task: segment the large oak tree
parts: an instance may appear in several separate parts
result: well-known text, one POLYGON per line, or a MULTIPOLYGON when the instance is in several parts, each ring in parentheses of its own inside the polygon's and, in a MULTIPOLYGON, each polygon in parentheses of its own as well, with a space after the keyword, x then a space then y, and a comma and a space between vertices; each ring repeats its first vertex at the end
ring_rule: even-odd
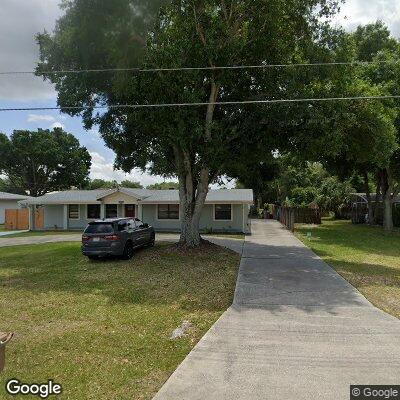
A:
POLYGON ((34 197, 43 195, 51 191, 68 189, 73 186, 81 187, 86 185, 91 165, 91 157, 86 148, 80 145, 79 141, 71 134, 65 132, 60 128, 56 128, 52 131, 48 130, 28 131, 14 131, 10 137, 0 133, 0 173, 5 175, 12 186, 34 197))
MULTIPOLYGON (((397 98, 383 102, 385 110, 375 108, 375 113, 379 111, 379 119, 375 119, 376 123, 369 121, 369 130, 375 134, 364 137, 364 159, 372 154, 376 153, 376 161, 365 167, 364 176, 368 187, 368 172, 374 172, 376 177, 377 195, 381 197, 383 204, 383 225, 386 230, 391 230, 393 226, 393 202, 400 190, 400 102, 397 98), (391 122, 391 143, 385 142, 388 130, 378 124, 387 116, 389 111, 391 122), (374 143, 379 143, 378 152, 374 143)), ((398 62, 400 55, 400 42, 391 35, 389 30, 382 22, 378 22, 359 27, 351 36, 354 40, 359 60, 373 63, 361 69, 359 75, 368 82, 371 87, 379 88, 382 95, 398 95, 400 90, 400 66, 398 62)), ((367 120, 360 113, 360 124, 366 124, 367 120)), ((371 214, 371 204, 368 212, 371 214)))
POLYGON ((150 1, 116 0, 68 0, 63 3, 65 12, 52 34, 45 33, 38 36, 41 58, 37 72, 53 82, 58 92, 58 103, 66 113, 82 115, 86 128, 98 123, 104 141, 117 155, 115 165, 127 171, 137 167, 166 176, 177 176, 179 180, 181 211, 181 243, 194 247, 200 244, 199 219, 210 184, 232 168, 232 164, 246 162, 258 152, 271 152, 271 136, 281 133, 280 140, 284 140, 284 132, 277 123, 290 116, 292 109, 272 106, 216 106, 215 102, 285 98, 302 92, 288 88, 294 83, 285 70, 198 70, 184 71, 83 73, 46 73, 53 70, 142 67, 153 68, 210 67, 298 62, 304 60, 304 54, 311 49, 325 27, 318 17, 331 15, 336 9, 338 0, 231 0, 174 0, 161 9, 156 18, 143 18, 150 23, 146 27, 138 22, 150 1), (176 103, 194 103, 207 103, 198 107, 116 108, 110 105, 176 103), (262 126, 255 129, 255 121, 268 120, 269 127, 262 126), (93 107, 100 105, 107 107, 105 112, 98 112, 93 107), (81 107, 77 109, 66 109, 67 105, 81 107), (138 13, 138 4, 143 6, 138 13))

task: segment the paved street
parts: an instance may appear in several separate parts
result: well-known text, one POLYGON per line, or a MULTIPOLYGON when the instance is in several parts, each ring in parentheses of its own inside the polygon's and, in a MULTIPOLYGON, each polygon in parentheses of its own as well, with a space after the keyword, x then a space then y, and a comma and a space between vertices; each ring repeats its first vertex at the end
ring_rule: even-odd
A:
POLYGON ((334 400, 349 400, 349 384, 400 384, 400 321, 374 307, 353 287, 277 222, 257 220, 252 222, 252 236, 246 237, 237 284, 234 303, 200 341, 157 394, 153 400, 267 400, 309 400, 313 399, 334 400))

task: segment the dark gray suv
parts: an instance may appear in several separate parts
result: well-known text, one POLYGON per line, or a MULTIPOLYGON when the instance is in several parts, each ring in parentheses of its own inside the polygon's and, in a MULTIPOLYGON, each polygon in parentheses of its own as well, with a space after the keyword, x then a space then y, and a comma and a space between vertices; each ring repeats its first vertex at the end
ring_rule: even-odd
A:
POLYGON ((130 259, 133 255, 134 249, 145 246, 153 246, 155 242, 155 235, 154 228, 136 218, 114 218, 112 219, 97 220, 89 223, 82 236, 82 253, 90 259, 95 259, 99 257, 111 255, 116 256, 121 256, 125 259, 130 259))

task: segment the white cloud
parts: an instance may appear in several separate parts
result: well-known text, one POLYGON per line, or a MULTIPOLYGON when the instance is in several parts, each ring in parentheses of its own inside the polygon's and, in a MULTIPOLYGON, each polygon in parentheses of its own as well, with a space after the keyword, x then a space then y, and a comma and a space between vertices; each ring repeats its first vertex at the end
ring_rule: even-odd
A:
POLYGON ((353 30, 359 25, 374 22, 377 20, 381 20, 386 23, 394 36, 400 37, 400 4, 399 0, 347 0, 345 4, 342 5, 340 14, 336 17, 336 21, 347 29, 349 30, 353 30))
POLYGON ((55 117, 54 117, 50 115, 30 114, 29 113, 27 121, 30 122, 40 122, 44 121, 49 122, 53 122, 56 120, 55 117))
MULTIPOLYGON (((35 34, 44 30, 52 31, 56 20, 62 13, 59 7, 59 0, 0 0, 0 37, 7 39, 0 41, 0 71, 9 71, 34 70, 39 54, 38 47, 35 41, 35 34)), ((400 37, 400 0, 347 0, 343 6, 341 13, 336 17, 336 21, 347 29, 352 30, 359 24, 363 24, 381 19, 389 26, 393 35, 400 37)), ((0 98, 12 100, 55 99, 56 94, 52 85, 33 75, 17 75, 15 76, 5 76, 0 79, 0 98)))
MULTIPOLYGON (((138 181, 145 187, 152 184, 165 181, 164 177, 150 175, 146 173, 142 173, 140 170, 136 169, 129 173, 125 173, 120 170, 114 170, 113 163, 109 161, 103 156, 97 152, 90 152, 92 159, 92 163, 90 175, 90 179, 102 179, 111 181, 114 180, 120 182, 124 180, 138 181)), ((222 177, 222 186, 229 188, 234 188, 236 182, 226 177, 222 177)), ((214 184, 209 187, 212 189, 217 189, 221 188, 221 185, 214 184)))
POLYGON ((65 125, 64 125, 61 123, 57 121, 58 122, 54 122, 50 127, 50 129, 59 128, 63 129, 64 131, 65 129, 65 125))
POLYGON ((138 181, 144 186, 165 181, 162 177, 158 176, 154 176, 144 173, 136 169, 129 173, 126 173, 120 170, 114 170, 113 163, 109 161, 103 156, 97 152, 90 152, 92 159, 92 165, 91 167, 90 178, 94 179, 115 180, 119 182, 123 180, 127 180, 138 181))
POLYGON ((99 142, 97 141, 102 140, 101 136, 98 130, 96 129, 91 129, 86 132, 90 135, 91 141, 95 142, 99 142))
MULTIPOLYGON (((48 129, 61 128, 65 131, 65 125, 58 121, 59 120, 55 116, 43 114, 29 114, 27 120, 27 122, 34 124, 35 124, 39 127, 44 123, 51 123, 48 129)), ((59 118, 62 119, 64 118, 59 118)))
MULTIPOLYGON (((39 55, 38 47, 35 41, 35 35, 45 29, 51 31, 54 27, 56 19, 61 15, 61 11, 58 5, 59 1, 53 0, 1 0, 0 5, 0 37, 4 38, 0 43, 0 71, 31 71, 35 68, 39 55)), ((12 75, 8 76, 3 76, 0 81, 0 98, 12 100, 50 99, 55 97, 55 92, 52 86, 44 81, 40 78, 33 75, 12 75)))

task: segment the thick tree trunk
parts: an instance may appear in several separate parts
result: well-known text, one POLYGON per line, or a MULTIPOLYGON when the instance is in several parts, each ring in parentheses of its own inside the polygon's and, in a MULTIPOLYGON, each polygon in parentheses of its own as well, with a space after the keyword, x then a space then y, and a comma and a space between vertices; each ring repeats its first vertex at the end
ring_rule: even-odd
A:
POLYGON ((183 176, 179 177, 180 187, 181 221, 181 228, 180 243, 189 247, 195 247, 200 245, 201 241, 200 231, 199 227, 201 212, 203 208, 208 191, 209 175, 207 169, 203 169, 200 174, 200 180, 197 186, 194 187, 192 179, 188 176, 183 176))
POLYGON ((390 231, 393 229, 392 201, 390 192, 386 192, 384 196, 383 203, 384 201, 384 217, 383 226, 385 230, 390 231))
POLYGON ((382 200, 381 191, 381 177, 379 173, 376 176, 376 183, 377 181, 376 188, 376 195, 375 202, 374 215, 374 219, 375 223, 379 223, 378 218, 378 213, 380 209, 380 205, 382 200))
POLYGON ((257 198, 257 210, 260 210, 262 206, 262 199, 260 195, 259 195, 255 198, 257 198))
MULTIPOLYGON (((199 226, 201 212, 203 208, 208 191, 208 187, 210 182, 210 171, 208 167, 202 164, 196 159, 197 155, 192 154, 188 150, 175 146, 174 149, 175 160, 178 173, 180 195, 181 217, 181 228, 180 243, 189 247, 196 247, 200 245, 201 241, 199 226)), ((209 100, 205 117, 205 121, 204 138, 206 143, 211 140, 212 132, 212 126, 215 108, 215 103, 218 95, 219 87, 215 82, 213 76, 210 83, 210 91, 209 100)))
POLYGON ((181 215, 181 228, 180 243, 189 247, 195 247, 200 245, 201 239, 199 228, 200 212, 193 209, 193 204, 189 201, 181 201, 182 214, 181 215))
POLYGON ((369 182, 368 173, 366 172, 364 172, 364 179, 366 194, 368 209, 368 222, 370 225, 374 225, 375 223, 374 213, 374 209, 371 197, 369 186, 369 182))
POLYGON ((390 173, 389 168, 382 170, 381 175, 381 186, 383 201, 383 226, 386 231, 391 231, 393 228, 392 198, 393 184, 390 173))
POLYGON ((181 228, 180 243, 189 247, 195 247, 200 245, 201 239, 199 228, 200 217, 208 191, 209 179, 209 170, 203 167, 197 175, 194 171, 195 167, 194 162, 186 151, 174 146, 175 159, 178 172, 180 203, 180 210, 181 228))

